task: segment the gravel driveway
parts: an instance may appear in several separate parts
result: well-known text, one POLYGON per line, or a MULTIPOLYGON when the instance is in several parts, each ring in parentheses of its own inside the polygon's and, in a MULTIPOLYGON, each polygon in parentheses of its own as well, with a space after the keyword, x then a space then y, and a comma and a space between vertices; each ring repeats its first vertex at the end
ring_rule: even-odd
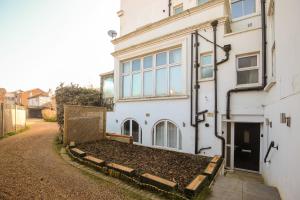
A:
POLYGON ((56 123, 37 122, 31 125, 31 129, 23 133, 1 140, 0 141, 0 199, 89 199, 134 199, 139 197, 133 195, 126 191, 118 188, 116 185, 92 178, 66 163, 54 150, 53 141, 58 130, 56 123))

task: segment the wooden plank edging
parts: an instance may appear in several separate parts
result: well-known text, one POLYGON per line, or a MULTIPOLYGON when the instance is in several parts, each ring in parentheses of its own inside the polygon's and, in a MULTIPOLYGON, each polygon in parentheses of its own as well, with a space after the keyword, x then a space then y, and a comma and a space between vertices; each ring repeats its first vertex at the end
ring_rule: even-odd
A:
POLYGON ((163 178, 147 173, 141 175, 141 181, 144 183, 150 184, 155 186, 161 188, 168 190, 175 190, 177 187, 177 183, 173 182, 163 178))

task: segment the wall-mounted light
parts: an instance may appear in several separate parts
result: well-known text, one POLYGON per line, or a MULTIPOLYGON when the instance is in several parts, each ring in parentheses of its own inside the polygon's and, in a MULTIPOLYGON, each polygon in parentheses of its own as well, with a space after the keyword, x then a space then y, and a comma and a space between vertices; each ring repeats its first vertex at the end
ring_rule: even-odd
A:
POLYGON ((291 117, 286 117, 286 123, 288 127, 291 127, 291 117))
POLYGON ((284 113, 280 113, 280 123, 286 123, 286 114, 284 113))
POLYGON ((117 122, 115 123, 118 123, 118 119, 114 120, 117 122))
POLYGON ((185 122, 183 122, 182 125, 184 128, 186 126, 185 122))
POLYGON ((147 125, 147 120, 144 121, 145 125, 147 125))

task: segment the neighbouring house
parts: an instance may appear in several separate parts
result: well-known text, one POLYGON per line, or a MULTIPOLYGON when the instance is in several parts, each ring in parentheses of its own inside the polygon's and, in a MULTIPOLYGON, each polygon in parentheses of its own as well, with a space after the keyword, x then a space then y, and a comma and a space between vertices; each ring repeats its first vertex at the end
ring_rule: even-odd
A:
POLYGON ((52 98, 47 94, 37 94, 39 95, 32 96, 28 98, 28 117, 31 118, 42 118, 42 110, 46 108, 51 108, 52 106, 52 98))
POLYGON ((20 93, 18 99, 19 97, 19 105, 25 106, 27 109, 28 105, 28 99, 33 96, 40 95, 48 95, 48 93, 38 88, 36 88, 34 89, 28 90, 20 93))
MULTIPOLYGON (((300 1, 294 0, 289 1, 267 0, 163 0, 156 1, 144 0, 121 0, 121 8, 118 14, 120 18, 120 36, 112 41, 115 47, 114 55, 114 103, 113 110, 107 113, 107 132, 131 136, 136 144, 201 155, 221 155, 225 158, 227 170, 239 169, 262 174, 267 184, 277 187, 283 199, 299 199, 300 174, 298 170, 300 163, 299 155, 300 149, 300 122, 300 92, 299 41, 300 29, 298 25, 300 1)), ((106 84, 102 84, 103 90, 106 84)))
POLYGON ((0 104, 5 102, 5 98, 6 90, 5 88, 0 88, 0 104))

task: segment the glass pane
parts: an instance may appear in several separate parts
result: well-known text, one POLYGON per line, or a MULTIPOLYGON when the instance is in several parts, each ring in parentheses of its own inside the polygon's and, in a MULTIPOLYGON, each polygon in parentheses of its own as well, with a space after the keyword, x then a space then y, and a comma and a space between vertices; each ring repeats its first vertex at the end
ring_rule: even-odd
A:
POLYGON ((182 83, 183 83, 182 79, 181 66, 176 66, 178 67, 171 67, 170 70, 170 94, 173 95, 174 95, 182 93, 182 83))
POLYGON ((155 145, 160 146, 164 146, 164 131, 165 127, 164 122, 160 122, 160 123, 156 125, 156 136, 155 145))
POLYGON ((141 73, 136 73, 138 74, 133 74, 132 83, 132 96, 140 96, 141 94, 141 73))
POLYGON ((130 95, 130 90, 131 90, 130 86, 130 82, 131 76, 127 75, 129 76, 123 76, 123 83, 122 81, 123 89, 122 87, 123 95, 121 96, 125 97, 129 97, 130 95))
POLYGON ((254 69, 256 70, 239 71, 237 73, 237 84, 245 84, 258 83, 258 69, 254 69))
POLYGON ((182 12, 183 10, 183 6, 181 6, 174 9, 174 14, 177 14, 182 12))
POLYGON ((177 129, 176 125, 172 124, 174 123, 168 122, 167 123, 167 146, 171 148, 177 148, 177 129))
POLYGON ((152 65, 153 59, 153 57, 151 56, 146 56, 148 57, 144 57, 143 61, 143 65, 144 69, 151 68, 153 64, 152 65))
POLYGON ((211 65, 212 63, 212 55, 205 55, 201 56, 201 64, 202 66, 207 65, 211 65))
POLYGON ((229 121, 227 124, 227 137, 226 138, 227 144, 231 144, 231 124, 229 121))
POLYGON ((133 141, 135 142, 139 142, 139 126, 137 122, 133 120, 132 121, 132 133, 133 141))
POLYGON ((257 66, 257 55, 253 56, 238 58, 238 67, 241 68, 245 68, 250 67, 257 66))
POLYGON ((133 61, 132 62, 132 71, 139 71, 140 69, 141 62, 140 59, 138 59, 133 61))
POLYGON ((255 1, 257 0, 244 0, 243 9, 244 7, 244 15, 248 15, 254 13, 256 8, 254 7, 256 7, 255 3, 256 5, 255 1))
POLYGON ((201 5, 209 1, 207 0, 198 0, 198 5, 201 5))
POLYGON ((144 96, 149 96, 153 95, 153 72, 151 71, 146 71, 148 72, 144 72, 144 96))
POLYGON ((163 52, 156 55, 156 66, 164 65, 167 64, 167 53, 165 52, 163 52))
POLYGON ((112 77, 110 77, 103 80, 103 97, 105 98, 109 98, 114 96, 114 82, 112 77))
POLYGON ((180 130, 179 131, 179 148, 181 151, 182 147, 182 134, 180 130))
POLYGON ((123 135, 127 135, 130 136, 130 120, 127 120, 123 125, 123 135))
POLYGON ((243 10, 242 1, 243 0, 232 3, 231 10, 232 8, 232 18, 237 18, 243 16, 243 10))
POLYGON ((213 67, 211 66, 207 66, 209 67, 201 67, 201 78, 205 79, 203 78, 209 78, 213 77, 213 67))
POLYGON ((128 63, 123 63, 122 66, 122 73, 129 73, 130 71, 130 62, 126 62, 128 63))
POLYGON ((156 70, 156 94, 159 95, 167 95, 167 88, 168 90, 167 81, 167 77, 168 79, 167 73, 167 69, 165 68, 161 68, 163 69, 156 70))
POLYGON ((178 49, 170 51, 169 56, 169 63, 172 64, 177 63, 181 63, 181 49, 178 49))

